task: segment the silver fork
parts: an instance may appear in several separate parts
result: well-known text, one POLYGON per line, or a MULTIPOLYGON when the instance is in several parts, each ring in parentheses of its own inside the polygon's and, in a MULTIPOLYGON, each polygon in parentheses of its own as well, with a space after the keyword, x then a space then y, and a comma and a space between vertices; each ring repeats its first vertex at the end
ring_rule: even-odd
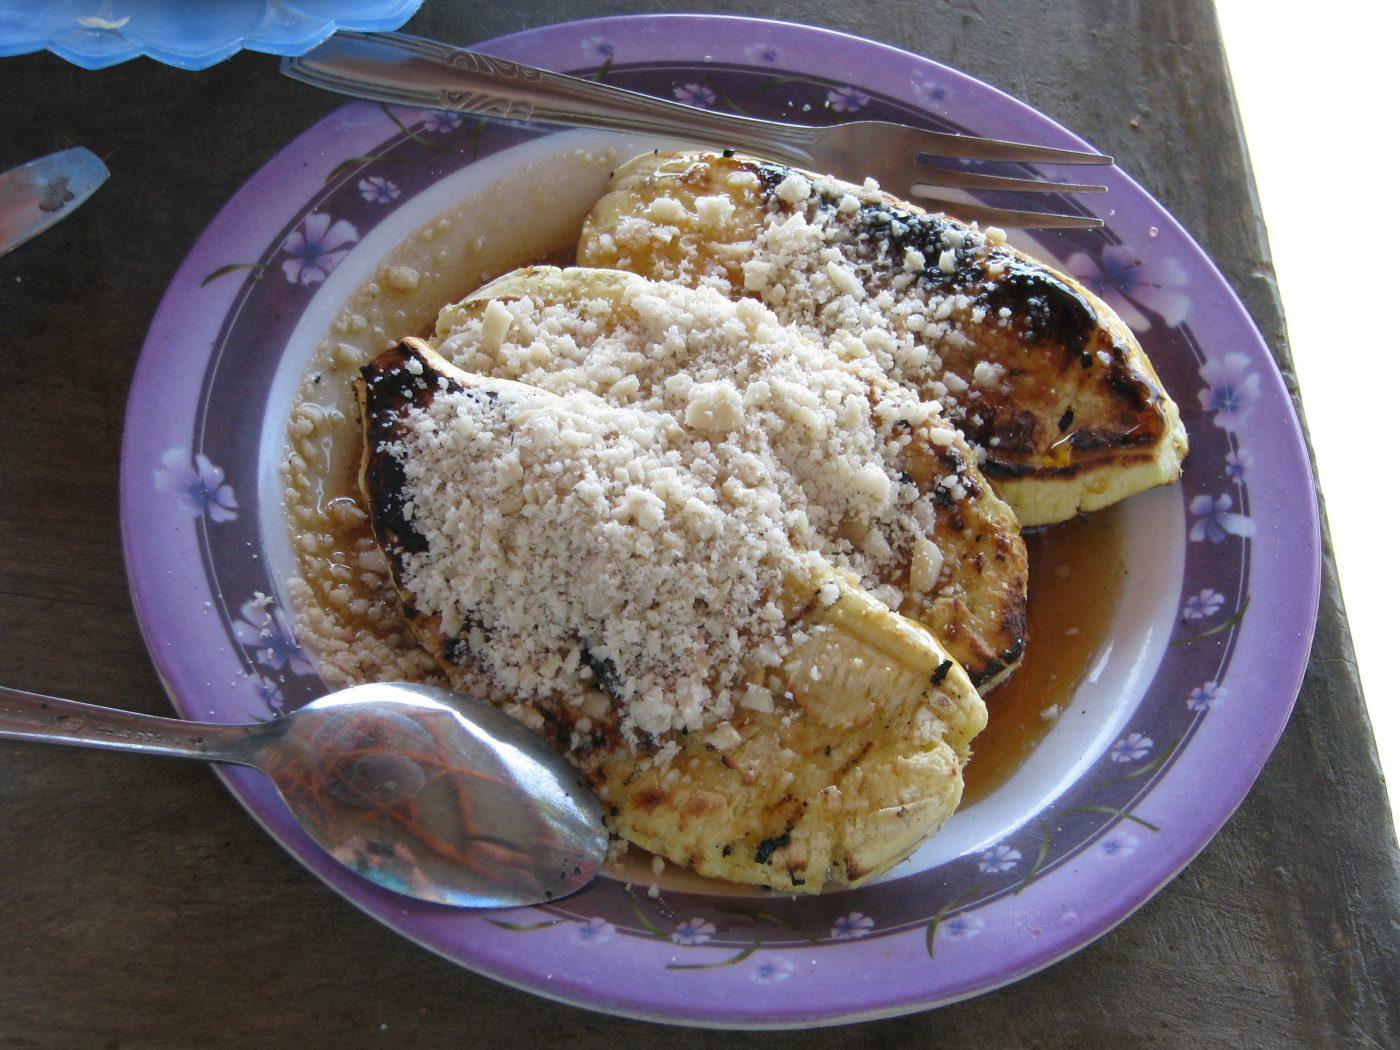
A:
POLYGON ((948 195, 950 190, 1074 193, 1103 191, 1106 187, 984 174, 932 165, 931 158, 1029 163, 1112 164, 1112 158, 1097 154, 930 131, 895 123, 859 121, 826 126, 798 125, 710 111, 596 82, 544 70, 409 35, 340 32, 306 55, 282 60, 282 72, 297 80, 336 92, 383 103, 454 110, 492 118, 659 134, 695 140, 716 148, 730 148, 850 180, 876 179, 884 189, 902 198, 922 197, 968 221, 1022 228, 1097 228, 1103 221, 1094 217, 992 207, 948 195))

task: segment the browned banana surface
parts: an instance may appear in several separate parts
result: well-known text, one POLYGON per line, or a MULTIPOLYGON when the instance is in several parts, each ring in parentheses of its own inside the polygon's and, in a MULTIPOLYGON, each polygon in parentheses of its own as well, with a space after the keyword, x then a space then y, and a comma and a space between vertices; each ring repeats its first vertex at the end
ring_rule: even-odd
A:
POLYGON ((651 153, 622 165, 584 226, 577 257, 582 265, 621 268, 650 277, 714 287, 729 295, 759 298, 783 318, 820 338, 863 343, 893 378, 939 404, 979 451, 983 470, 1026 527, 1057 522, 1177 478, 1187 445, 1179 414, 1130 330, 1110 308, 1074 279, 1014 249, 995 230, 983 231, 871 189, 749 158, 708 153, 651 153))
POLYGON ((793 641, 781 665, 761 679, 774 695, 771 710, 737 708, 725 728, 633 743, 618 732, 617 707, 605 676, 594 676, 541 702, 517 704, 493 680, 468 631, 445 635, 440 617, 424 608, 404 571, 406 559, 435 556, 436 525, 404 507, 414 494, 406 488, 402 449, 407 426, 423 427, 421 413, 439 398, 456 398, 456 412, 471 414, 507 436, 518 412, 548 411, 554 396, 519 384, 461 373, 418 340, 407 340, 366 367, 358 390, 366 439, 361 480, 375 535, 387 556, 416 637, 435 655, 456 687, 488 696, 536 728, 577 761, 608 808, 610 826, 618 835, 705 876, 813 893, 829 882, 851 886, 895 864, 940 827, 959 802, 970 740, 985 725, 986 711, 967 677, 926 629, 891 611, 838 573, 792 578, 781 601, 793 641))

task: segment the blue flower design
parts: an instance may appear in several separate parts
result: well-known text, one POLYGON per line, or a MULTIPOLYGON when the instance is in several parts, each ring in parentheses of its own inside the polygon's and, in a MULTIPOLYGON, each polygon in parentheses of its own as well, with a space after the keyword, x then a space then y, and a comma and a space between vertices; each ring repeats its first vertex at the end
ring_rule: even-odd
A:
POLYGON ((1260 395, 1260 375, 1249 369, 1250 359, 1244 354, 1232 353, 1207 361, 1200 369, 1200 375, 1207 385, 1198 395, 1202 409, 1208 413, 1214 413, 1214 422, 1224 429, 1233 431, 1247 418, 1260 395))
POLYGON ((1246 475, 1253 466, 1254 461, 1252 454, 1243 448, 1226 455, 1225 462, 1226 466, 1225 471, 1227 477, 1242 483, 1246 475))
POLYGON ((948 89, 943 85, 930 81, 921 81, 914 86, 915 96, 925 103, 930 104, 944 101, 948 95, 948 89))
POLYGON ((859 912, 853 912, 848 915, 837 919, 831 930, 831 938, 838 940, 845 940, 858 939, 866 936, 874 930, 875 923, 872 918, 859 912))
POLYGON ((610 939, 616 931, 615 926, 601 918, 595 917, 574 926, 572 933, 572 938, 575 943, 584 944, 595 944, 604 942, 610 939))
POLYGON ((709 941, 715 933, 715 928, 713 924, 699 917, 694 917, 678 925, 671 935, 671 940, 678 944, 685 946, 695 946, 703 944, 709 941))
POLYGON ((395 183, 381 176, 371 176, 358 181, 358 188, 364 200, 371 203, 387 204, 401 197, 401 190, 395 183))
POLYGON ((261 675, 256 675, 256 681, 255 692, 262 701, 272 717, 279 717, 287 713, 286 703, 281 690, 277 683, 270 679, 261 675))
POLYGON ((1154 741, 1143 733, 1133 732, 1116 742, 1110 750, 1110 757, 1113 762, 1123 763, 1140 760, 1150 752, 1154 745, 1154 741))
POLYGON ((851 113, 856 112, 865 107, 870 101, 870 96, 852 87, 844 87, 832 90, 827 93, 826 101, 829 108, 838 113, 851 113))
POLYGON ((760 983, 777 983, 787 980, 794 971, 793 963, 781 957, 761 959, 751 972, 753 980, 760 983))
POLYGON ((941 925, 941 930, 948 939, 961 940, 969 939, 978 935, 985 925, 984 920, 975 915, 959 915, 944 921, 941 925))
POLYGON ((585 53, 600 60, 605 61, 615 58, 616 52, 616 44, 597 34, 584 39, 580 43, 581 47, 585 53))
POLYGON ((1200 495, 1193 498, 1189 506, 1189 511, 1196 519, 1189 532, 1189 540, 1196 542, 1207 540, 1213 543, 1221 542, 1229 535, 1245 538, 1253 536, 1255 532, 1255 523, 1246 516, 1233 511, 1233 498, 1226 493, 1214 498, 1207 495, 1200 495))
POLYGON ((1193 689, 1187 697, 1187 708, 1198 713, 1208 710, 1219 700, 1224 698, 1226 694, 1225 688, 1214 680, 1206 682, 1200 686, 1193 689))
POLYGON ((1151 322, 1139 306, 1158 315, 1167 326, 1173 327, 1184 322, 1191 302, 1181 289, 1189 283, 1186 273, 1177 260, 1169 256, 1145 258, 1127 244, 1104 246, 1097 259, 1084 252, 1076 252, 1067 260, 1066 269, 1109 303, 1132 329, 1143 332, 1151 327, 1151 322))
POLYGON ((294 632, 282 611, 264 601, 255 599, 244 603, 239 610, 240 618, 233 623, 234 637, 243 645, 253 650, 257 662, 275 671, 285 670, 293 674, 312 675, 316 669, 297 641, 294 632))
POLYGON ((155 472, 155 484, 159 490, 174 494, 182 507, 191 517, 199 517, 206 514, 215 524, 236 520, 238 506, 232 486, 225 482, 225 472, 202 454, 196 454, 191 461, 185 449, 171 448, 161 458, 161 465, 155 472))
POLYGON ((306 285, 322 282, 347 254, 358 238, 358 232, 354 226, 343 220, 333 220, 329 215, 318 213, 309 216, 283 241, 282 248, 290 257, 282 263, 282 270, 288 282, 306 285))
POLYGON ((1019 850, 1003 845, 999 845, 983 853, 978 865, 979 869, 984 874, 1004 873, 1016 867, 1022 856, 1019 850))
POLYGON ((746 56, 750 59, 766 65, 776 65, 783 57, 781 50, 770 44, 764 43, 749 44, 745 51, 746 56))
POLYGON ((697 83, 687 83, 674 88, 674 97, 682 103, 696 107, 707 108, 713 107, 717 101, 717 96, 713 88, 697 83))
POLYGON ((1110 833, 1098 842, 1098 849, 1101 854, 1110 858, 1119 858, 1129 856, 1137 846, 1137 839, 1131 833, 1114 831, 1110 833))
POLYGON ((1210 588, 1205 588, 1197 594, 1188 598, 1184 606, 1182 615, 1183 619, 1196 620, 1208 618, 1218 612, 1224 603, 1224 595, 1210 588))
POLYGON ((461 126, 463 119, 461 112, 453 110, 433 110, 428 113, 420 126, 426 131, 438 134, 446 134, 456 130, 461 126))

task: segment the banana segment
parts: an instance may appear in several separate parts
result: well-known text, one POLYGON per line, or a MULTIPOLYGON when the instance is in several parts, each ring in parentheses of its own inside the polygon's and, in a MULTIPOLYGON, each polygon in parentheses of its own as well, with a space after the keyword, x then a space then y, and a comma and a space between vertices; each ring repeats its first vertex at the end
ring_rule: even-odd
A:
POLYGON ((941 405, 983 455, 983 470, 1024 526, 1049 525, 1178 478, 1188 442, 1177 410, 1130 330, 1106 304, 1076 280, 946 215, 936 215, 884 193, 749 158, 711 153, 656 153, 643 154, 619 168, 585 223, 576 252, 580 265, 626 269, 654 279, 714 287, 730 296, 760 298, 784 320, 824 340, 871 332, 894 348, 873 347, 891 377, 941 405))
POLYGON ((622 837, 705 876, 799 892, 815 892, 827 884, 853 886, 892 867, 942 826, 960 802, 971 739, 986 725, 986 709, 964 673, 926 631, 843 581, 837 603, 816 616, 808 638, 795 647, 783 668, 783 683, 793 699, 770 714, 754 713, 735 725, 741 741, 720 754, 702 740, 686 739, 668 769, 638 769, 632 756, 612 753, 596 756, 584 767, 616 808, 612 827, 622 837))
MULTIPOLYGON (((910 441, 898 450, 891 465, 931 500, 923 537, 881 574, 880 582, 898 591, 897 610, 931 629, 984 693, 1004 679, 1020 662, 1026 630, 1027 557, 1015 514, 991 489, 977 467, 974 451, 935 416, 909 426, 910 441), (956 500, 939 482, 957 478, 956 500)), ((574 354, 552 354, 531 334, 551 308, 561 306, 595 320, 594 338, 632 339, 635 345, 628 375, 638 383, 629 397, 640 398, 663 391, 674 373, 699 368, 699 356, 715 362, 715 345, 707 342, 699 352, 654 349, 663 340, 646 332, 637 312, 662 293, 684 304, 694 317, 703 314, 710 291, 658 287, 656 283, 620 270, 537 266, 510 272, 439 312, 435 344, 448 359, 460 362, 469 370, 544 386, 558 394, 582 389, 612 399, 617 377, 603 371, 602 380, 586 366, 593 346, 580 339, 574 354), (491 303, 527 303, 529 308, 508 323, 500 311, 493 331, 491 303)), ((749 358, 774 351, 760 339, 734 344, 725 370, 738 375, 749 358)), ((858 372, 872 402, 896 385, 874 367, 858 372)))
POLYGON ((790 575, 780 600, 789 647, 780 666, 744 673, 772 697, 771 710, 742 706, 716 728, 630 744, 619 731, 618 704, 584 682, 526 706, 504 692, 459 636, 444 633, 442 620, 405 585, 405 557, 435 556, 416 519, 403 513, 409 494, 395 449, 413 415, 442 395, 475 388, 492 407, 553 396, 517 383, 471 375, 453 367, 422 342, 410 338, 366 366, 356 390, 366 439, 359 477, 376 539, 386 555, 413 631, 458 688, 494 700, 545 734, 578 764, 605 802, 613 832, 701 875, 798 892, 816 892, 829 883, 852 886, 894 865, 939 828, 958 805, 971 740, 985 725, 987 711, 964 671, 926 629, 877 602, 842 573, 820 567, 790 575))

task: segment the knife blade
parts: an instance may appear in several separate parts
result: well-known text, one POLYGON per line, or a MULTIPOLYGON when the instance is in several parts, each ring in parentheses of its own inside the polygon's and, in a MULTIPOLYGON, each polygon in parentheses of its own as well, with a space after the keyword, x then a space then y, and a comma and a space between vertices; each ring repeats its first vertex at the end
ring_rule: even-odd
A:
POLYGON ((109 170, 95 154, 83 147, 75 147, 40 158, 0 174, 0 256, 7 253, 55 224, 83 203, 109 176, 109 170))

